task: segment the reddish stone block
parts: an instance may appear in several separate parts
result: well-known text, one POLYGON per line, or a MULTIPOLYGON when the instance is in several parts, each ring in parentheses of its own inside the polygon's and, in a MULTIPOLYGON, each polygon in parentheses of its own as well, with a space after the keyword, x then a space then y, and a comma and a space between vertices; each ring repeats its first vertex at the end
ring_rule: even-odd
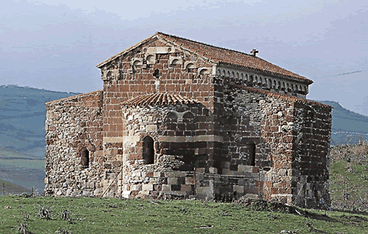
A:
POLYGON ((271 190, 271 194, 279 194, 279 189, 277 188, 272 187, 271 190))

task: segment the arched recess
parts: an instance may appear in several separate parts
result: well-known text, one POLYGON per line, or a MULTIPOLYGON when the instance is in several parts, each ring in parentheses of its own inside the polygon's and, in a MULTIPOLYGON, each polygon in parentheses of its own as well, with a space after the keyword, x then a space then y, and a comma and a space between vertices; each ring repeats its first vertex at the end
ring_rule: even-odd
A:
POLYGON ((94 153, 96 149, 94 145, 89 142, 80 142, 76 148, 74 149, 77 154, 78 155, 76 155, 79 160, 79 165, 83 168, 88 168, 91 166, 90 163, 93 163, 94 159, 94 153))
POLYGON ((194 117, 195 117, 193 113, 188 111, 189 112, 186 112, 183 116, 183 122, 188 123, 193 123, 194 121, 194 117))
POLYGON ((167 123, 170 123, 177 122, 177 118, 178 118, 176 114, 173 112, 168 112, 166 116, 164 121, 167 123))
POLYGON ((154 162, 154 141, 152 137, 148 136, 146 136, 143 140, 143 149, 142 151, 143 157, 145 164, 153 164, 154 162))
POLYGON ((89 166, 90 157, 88 149, 84 148, 83 147, 80 153, 81 155, 81 166, 84 168, 88 168, 89 166))

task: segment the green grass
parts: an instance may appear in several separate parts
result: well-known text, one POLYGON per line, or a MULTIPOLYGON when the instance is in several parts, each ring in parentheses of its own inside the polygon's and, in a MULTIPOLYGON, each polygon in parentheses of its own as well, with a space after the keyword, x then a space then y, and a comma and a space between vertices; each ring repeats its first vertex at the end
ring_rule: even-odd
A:
POLYGON ((59 229, 73 233, 279 233, 283 230, 303 233, 368 233, 368 215, 356 214, 345 212, 328 211, 326 217, 323 211, 308 210, 307 215, 299 215, 279 212, 265 211, 259 211, 234 203, 221 203, 190 200, 180 201, 155 201, 130 199, 132 200, 89 198, 66 198, 44 197, 1 196, 0 201, 0 233, 18 233, 17 228, 25 224, 31 233, 54 233, 59 229), (52 211, 51 219, 41 219, 38 214, 42 207, 47 208, 52 211), (70 215, 62 218, 62 211, 68 211, 70 215))
MULTIPOLYGON (((263 211, 234 203, 219 203, 190 200, 178 201, 125 200, 118 199, 80 198, 29 197, 10 195, 12 196, 0 196, 0 233, 19 233, 18 229, 22 226, 31 233, 162 233, 279 233, 283 230, 293 233, 368 233, 368 144, 335 146, 331 151, 330 189, 333 209, 338 211, 327 211, 307 210, 300 215, 273 211, 263 211), (43 208, 51 210, 51 219, 42 219, 39 215, 39 211, 43 208)), ((38 164, 31 165, 38 168, 38 164)))
POLYGON ((368 143, 363 144, 347 145, 336 146, 331 149, 331 158, 332 160, 330 172, 330 189, 332 204, 332 208, 343 210, 362 211, 368 212, 368 143))

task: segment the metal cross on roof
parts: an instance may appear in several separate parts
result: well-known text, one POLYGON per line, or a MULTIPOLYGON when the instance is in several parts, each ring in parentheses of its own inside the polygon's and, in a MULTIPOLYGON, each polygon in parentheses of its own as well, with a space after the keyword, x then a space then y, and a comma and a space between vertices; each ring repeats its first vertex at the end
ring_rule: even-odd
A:
POLYGON ((260 52, 255 49, 253 49, 250 53, 254 56, 256 56, 257 52, 258 53, 260 52))

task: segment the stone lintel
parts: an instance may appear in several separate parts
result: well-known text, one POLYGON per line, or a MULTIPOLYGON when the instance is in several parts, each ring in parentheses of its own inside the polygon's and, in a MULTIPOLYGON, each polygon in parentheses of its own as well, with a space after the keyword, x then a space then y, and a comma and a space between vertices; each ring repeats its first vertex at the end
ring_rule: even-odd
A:
POLYGON ((104 145, 106 143, 120 143, 124 142, 123 139, 123 137, 103 137, 103 141, 104 145))
POLYGON ((123 139, 125 143, 130 142, 139 142, 140 140, 140 136, 124 136, 123 139))

